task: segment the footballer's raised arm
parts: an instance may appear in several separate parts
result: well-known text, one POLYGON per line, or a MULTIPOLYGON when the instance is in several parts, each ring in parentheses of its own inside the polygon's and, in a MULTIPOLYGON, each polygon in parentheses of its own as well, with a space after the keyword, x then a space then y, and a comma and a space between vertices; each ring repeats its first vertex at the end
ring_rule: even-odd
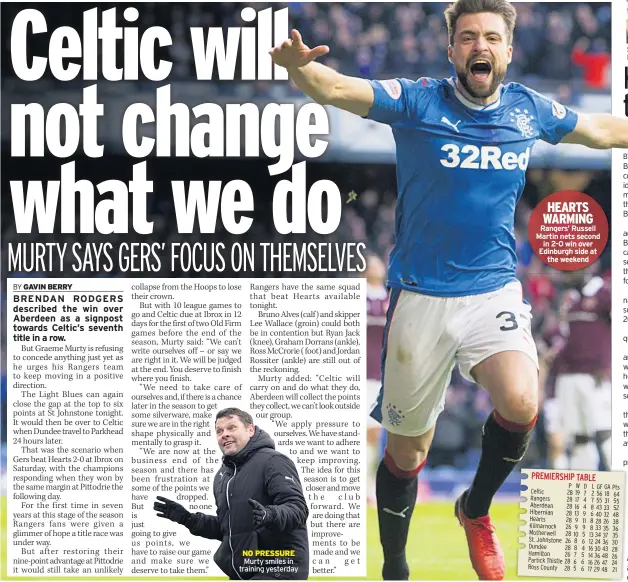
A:
POLYGON ((343 75, 324 65, 314 62, 315 59, 329 52, 329 47, 322 45, 311 49, 303 43, 301 36, 297 30, 292 30, 291 40, 286 40, 279 46, 269 52, 275 63, 286 68, 290 76, 298 88, 317 102, 324 105, 331 105, 361 116, 366 116, 374 103, 374 91, 372 86, 367 80, 343 75))
POLYGON ((623 148, 628 148, 628 120, 608 114, 588 114, 580 113, 576 124, 572 132, 568 133, 561 142, 566 143, 571 143, 584 145, 596 149, 623 148))
POLYGON ((589 114, 575 111, 532 90, 528 89, 530 95, 534 102, 537 114, 537 120, 540 130, 540 139, 552 144, 565 143, 577 144, 597 149, 622 148, 628 148, 628 120, 607 114, 589 114))
POLYGON ((331 105, 364 117, 369 113, 374 101, 374 91, 370 83, 364 79, 343 75, 324 65, 312 62, 302 67, 292 67, 288 68, 290 76, 299 89, 319 103, 325 105, 331 105))

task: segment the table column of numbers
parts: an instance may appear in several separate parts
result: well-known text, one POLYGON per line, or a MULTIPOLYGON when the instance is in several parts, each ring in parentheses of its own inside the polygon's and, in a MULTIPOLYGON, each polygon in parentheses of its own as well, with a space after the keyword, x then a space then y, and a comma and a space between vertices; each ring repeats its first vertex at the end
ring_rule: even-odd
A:
POLYGON ((574 504, 575 494, 572 483, 570 482, 567 489, 565 511, 565 540, 564 567, 566 572, 574 571, 576 567, 576 557, 577 553, 576 542, 578 538, 578 530, 576 524, 574 512, 574 504))
POLYGON ((612 496, 610 499, 612 508, 611 519, 612 524, 611 531, 611 565, 614 570, 619 568, 619 562, 621 555, 621 538, 623 514, 622 508, 624 499, 623 494, 623 488, 618 485, 613 485, 611 490, 612 496))

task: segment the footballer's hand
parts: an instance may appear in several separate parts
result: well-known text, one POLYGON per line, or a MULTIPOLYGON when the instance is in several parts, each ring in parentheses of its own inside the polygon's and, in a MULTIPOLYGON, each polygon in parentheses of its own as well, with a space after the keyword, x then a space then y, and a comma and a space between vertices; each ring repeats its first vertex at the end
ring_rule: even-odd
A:
POLYGON ((301 67, 326 54, 329 52, 329 47, 325 45, 320 45, 311 49, 303 43, 300 33, 294 28, 291 34, 291 39, 285 41, 279 46, 273 48, 269 52, 275 64, 287 68, 301 67))
POLYGON ((250 498, 248 502, 253 509, 253 524, 256 529, 259 528, 272 525, 276 518, 276 512, 274 507, 270 506, 266 507, 254 499, 250 498))
POLYGON ((158 512, 156 516, 166 518, 181 525, 185 525, 187 519, 190 515, 190 512, 185 509, 182 505, 178 503, 157 495, 157 499, 161 502, 155 502, 153 509, 158 512))

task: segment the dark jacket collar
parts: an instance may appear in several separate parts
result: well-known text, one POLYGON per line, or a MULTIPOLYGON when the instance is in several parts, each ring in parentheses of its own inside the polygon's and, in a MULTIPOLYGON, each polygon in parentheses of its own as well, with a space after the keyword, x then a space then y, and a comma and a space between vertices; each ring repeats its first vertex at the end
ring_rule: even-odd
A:
POLYGON ((275 444, 270 435, 263 430, 256 426, 253 436, 251 438, 244 448, 234 455, 223 455, 223 464, 230 466, 234 465, 239 466, 243 464, 253 456, 259 449, 268 448, 275 449, 275 444))

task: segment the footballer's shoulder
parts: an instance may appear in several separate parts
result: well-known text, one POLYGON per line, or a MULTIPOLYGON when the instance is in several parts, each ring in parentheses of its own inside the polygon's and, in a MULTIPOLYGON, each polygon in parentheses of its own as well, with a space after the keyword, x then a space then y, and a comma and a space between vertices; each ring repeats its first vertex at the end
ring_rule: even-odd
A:
POLYGON ((523 84, 515 82, 511 82, 504 85, 504 93, 514 96, 525 96, 531 99, 546 99, 548 98, 535 90, 523 84))
POLYGON ((384 86, 392 84, 403 87, 404 90, 417 91, 421 91, 438 89, 442 84, 441 80, 427 77, 421 77, 415 80, 407 78, 399 78, 380 81, 384 86))
POLYGON ((427 77, 421 77, 415 80, 406 78, 399 78, 387 81, 380 81, 383 83, 388 83, 393 82, 400 83, 403 88, 405 89, 421 91, 438 89, 444 85, 446 81, 442 79, 438 79, 427 77))
POLYGON ((516 82, 509 82, 504 85, 504 93, 509 94, 523 94, 528 95, 534 92, 533 90, 523 84, 516 82))
POLYGON ((429 77, 419 77, 415 82, 419 87, 437 88, 443 85, 447 81, 444 79, 437 79, 429 77))
POLYGON ((543 96, 534 90, 520 83, 515 82, 511 82, 504 85, 504 89, 502 95, 504 104, 525 103, 533 103, 543 96))
POLYGON ((388 91, 388 87, 396 89, 396 93, 400 93, 400 88, 408 95, 417 95, 426 96, 438 91, 443 85, 442 80, 426 77, 421 77, 415 80, 404 78, 400 78, 383 81, 380 81, 383 87, 388 91))

